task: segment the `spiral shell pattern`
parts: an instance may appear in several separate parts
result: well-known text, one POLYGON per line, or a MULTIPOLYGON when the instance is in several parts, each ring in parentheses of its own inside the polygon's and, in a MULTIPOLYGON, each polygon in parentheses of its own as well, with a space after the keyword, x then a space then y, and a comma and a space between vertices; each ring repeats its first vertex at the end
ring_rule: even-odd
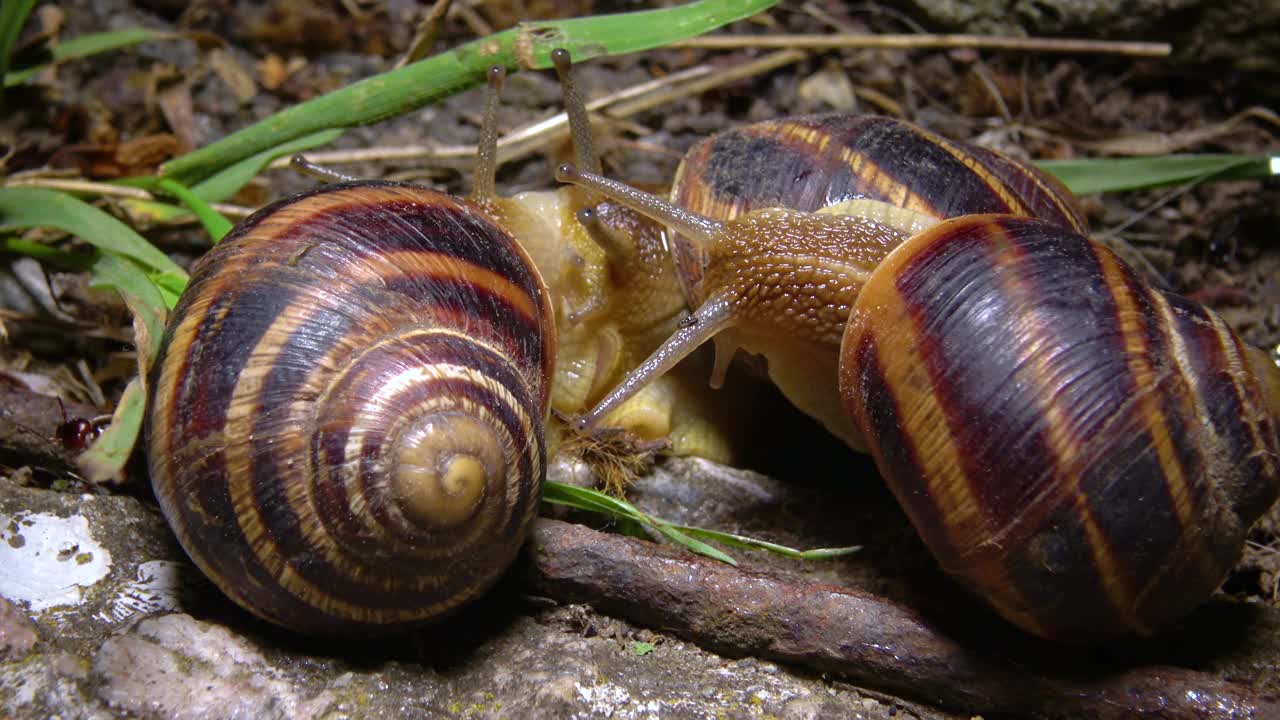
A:
POLYGON ((1077 233, 1028 219, 989 215, 964 217, 937 225, 897 248, 877 270, 855 303, 842 345, 840 388, 849 412, 866 435, 881 472, 943 568, 962 579, 1014 624, 1046 637, 1081 642, 1128 634, 1146 635, 1174 624, 1212 592, 1239 558, 1246 533, 1280 495, 1280 453, 1276 422, 1240 341, 1214 312, 1180 297, 1152 289, 1109 250, 1077 233))
POLYGON ((486 590, 515 557, 538 506, 545 463, 543 434, 555 348, 552 312, 542 281, 524 251, 506 231, 464 201, 414 186, 385 183, 355 183, 322 188, 275 204, 250 217, 199 262, 170 322, 151 379, 146 442, 155 495, 181 543, 197 565, 234 601, 269 621, 312 635, 373 634, 438 618, 486 590))

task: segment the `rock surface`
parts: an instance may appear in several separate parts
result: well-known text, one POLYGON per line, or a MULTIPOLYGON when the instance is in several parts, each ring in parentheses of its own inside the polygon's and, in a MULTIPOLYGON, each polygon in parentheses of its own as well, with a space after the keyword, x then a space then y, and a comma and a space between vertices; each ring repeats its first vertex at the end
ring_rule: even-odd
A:
MULTIPOLYGON (((958 716, 848 684, 831 675, 750 657, 722 656, 677 637, 600 614, 589 607, 548 598, 514 574, 484 600, 449 623, 398 639, 374 643, 305 640, 264 625, 231 605, 187 563, 152 504, 132 497, 30 489, 0 478, 0 594, 11 602, 0 606, 0 715, 17 718, 134 716, 148 718, 307 718, 431 716, 435 717, 668 718, 768 717, 949 718, 958 716)), ((857 543, 874 535, 905 538, 894 547, 869 548, 843 561, 809 564, 735 551, 740 564, 758 569, 778 568, 848 587, 871 589, 926 608, 929 596, 949 598, 936 608, 972 609, 964 597, 928 586, 950 587, 928 568, 882 491, 839 493, 820 483, 785 484, 758 473, 731 470, 701 460, 666 461, 635 487, 636 502, 673 520, 744 531, 803 546, 857 543)), ((1214 610, 1198 619, 1200 637, 1184 637, 1144 649, 1143 662, 1176 662, 1268 692, 1280 691, 1280 616, 1227 607, 1214 610)), ((984 634, 990 622, 978 615, 968 634, 984 634)), ((1084 661, 1085 655, 1066 653, 1070 662, 1084 661)))
POLYGON ((856 717, 860 718, 953 717, 903 702, 877 700, 848 685, 750 658, 731 660, 680 640, 629 626, 579 605, 560 606, 508 584, 454 624, 378 645, 305 641, 260 624, 225 601, 184 558, 154 506, 130 497, 63 493, 19 487, 0 478, 0 595, 10 599, 0 607, 0 671, 0 716, 20 718, 130 716, 160 718, 368 718, 414 716, 473 718, 527 717, 576 718, 856 717))

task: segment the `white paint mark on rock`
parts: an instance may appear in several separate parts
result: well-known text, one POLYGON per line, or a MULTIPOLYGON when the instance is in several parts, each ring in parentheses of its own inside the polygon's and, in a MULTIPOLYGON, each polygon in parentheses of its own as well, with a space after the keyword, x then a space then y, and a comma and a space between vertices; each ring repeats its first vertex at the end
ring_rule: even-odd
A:
POLYGON ((82 602, 85 590, 105 578, 111 569, 111 554, 93 536, 87 519, 82 516, 62 517, 45 513, 19 513, 12 515, 0 515, 0 594, 12 601, 24 603, 34 613, 52 608, 77 605, 82 602))

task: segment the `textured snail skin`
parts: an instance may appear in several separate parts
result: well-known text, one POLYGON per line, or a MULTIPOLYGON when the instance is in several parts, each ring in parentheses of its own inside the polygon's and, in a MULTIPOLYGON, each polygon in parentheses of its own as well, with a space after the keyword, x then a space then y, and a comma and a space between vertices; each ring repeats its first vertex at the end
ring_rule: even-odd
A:
POLYGON ((165 514, 191 558, 230 598, 269 621, 312 635, 371 635, 438 618, 483 592, 513 560, 537 509, 546 460, 542 434, 554 357, 554 324, 545 288, 527 255, 507 232, 467 202, 412 186, 383 182, 328 186, 272 205, 249 218, 199 262, 167 328, 160 357, 151 375, 147 444, 153 486, 165 514))
MULTIPOLYGON (((1087 222, 1059 181, 1038 170, 980 146, 949 140, 910 123, 875 115, 825 114, 766 121, 724 131, 697 143, 685 156, 678 168, 671 195, 673 203, 712 218, 727 221, 756 209, 777 207, 812 212, 858 197, 877 200, 939 220, 969 214, 998 213, 1032 217, 1087 233, 1087 222)), ((681 277, 690 289, 699 283, 703 266, 694 248, 677 240, 672 246, 681 277)), ((702 298, 695 293, 694 304, 702 298)))
POLYGON ((1248 530, 1280 493, 1277 425, 1240 342, 1214 312, 1180 297, 1152 289, 1110 251, 1085 237, 1047 224, 1008 216, 969 216, 935 226, 893 251, 858 296, 842 347, 840 391, 890 486, 941 565, 970 584, 1007 619, 1038 635, 1081 641, 1128 633, 1147 634, 1175 623, 1219 586, 1239 557, 1248 530))
MULTIPOLYGON (((484 211, 512 232, 533 259, 553 298, 557 330, 557 362, 551 392, 551 408, 566 418, 583 413, 672 332, 685 311, 686 304, 659 225, 622 206, 590 197, 576 187, 566 186, 554 191, 529 191, 509 197, 492 197, 478 200, 484 211), (577 212, 589 207, 594 211, 600 231, 609 235, 609 251, 596 241, 577 218, 577 212)), ((733 426, 706 385, 705 372, 663 377, 610 416, 608 426, 625 430, 642 440, 666 439, 671 455, 702 457, 724 463, 732 462, 733 426)))

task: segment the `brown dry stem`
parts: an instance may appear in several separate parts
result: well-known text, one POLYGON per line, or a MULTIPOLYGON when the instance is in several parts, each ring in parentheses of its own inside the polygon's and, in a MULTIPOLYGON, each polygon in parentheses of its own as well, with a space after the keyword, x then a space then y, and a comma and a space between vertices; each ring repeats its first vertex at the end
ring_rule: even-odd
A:
POLYGON ((1109 41, 1082 39, 1006 37, 956 34, 888 34, 833 33, 829 34, 710 35, 674 42, 670 47, 711 49, 790 48, 810 50, 849 49, 953 49, 966 48, 1049 53, 1106 54, 1136 57, 1168 57, 1171 53, 1171 45, 1164 43, 1109 41))

